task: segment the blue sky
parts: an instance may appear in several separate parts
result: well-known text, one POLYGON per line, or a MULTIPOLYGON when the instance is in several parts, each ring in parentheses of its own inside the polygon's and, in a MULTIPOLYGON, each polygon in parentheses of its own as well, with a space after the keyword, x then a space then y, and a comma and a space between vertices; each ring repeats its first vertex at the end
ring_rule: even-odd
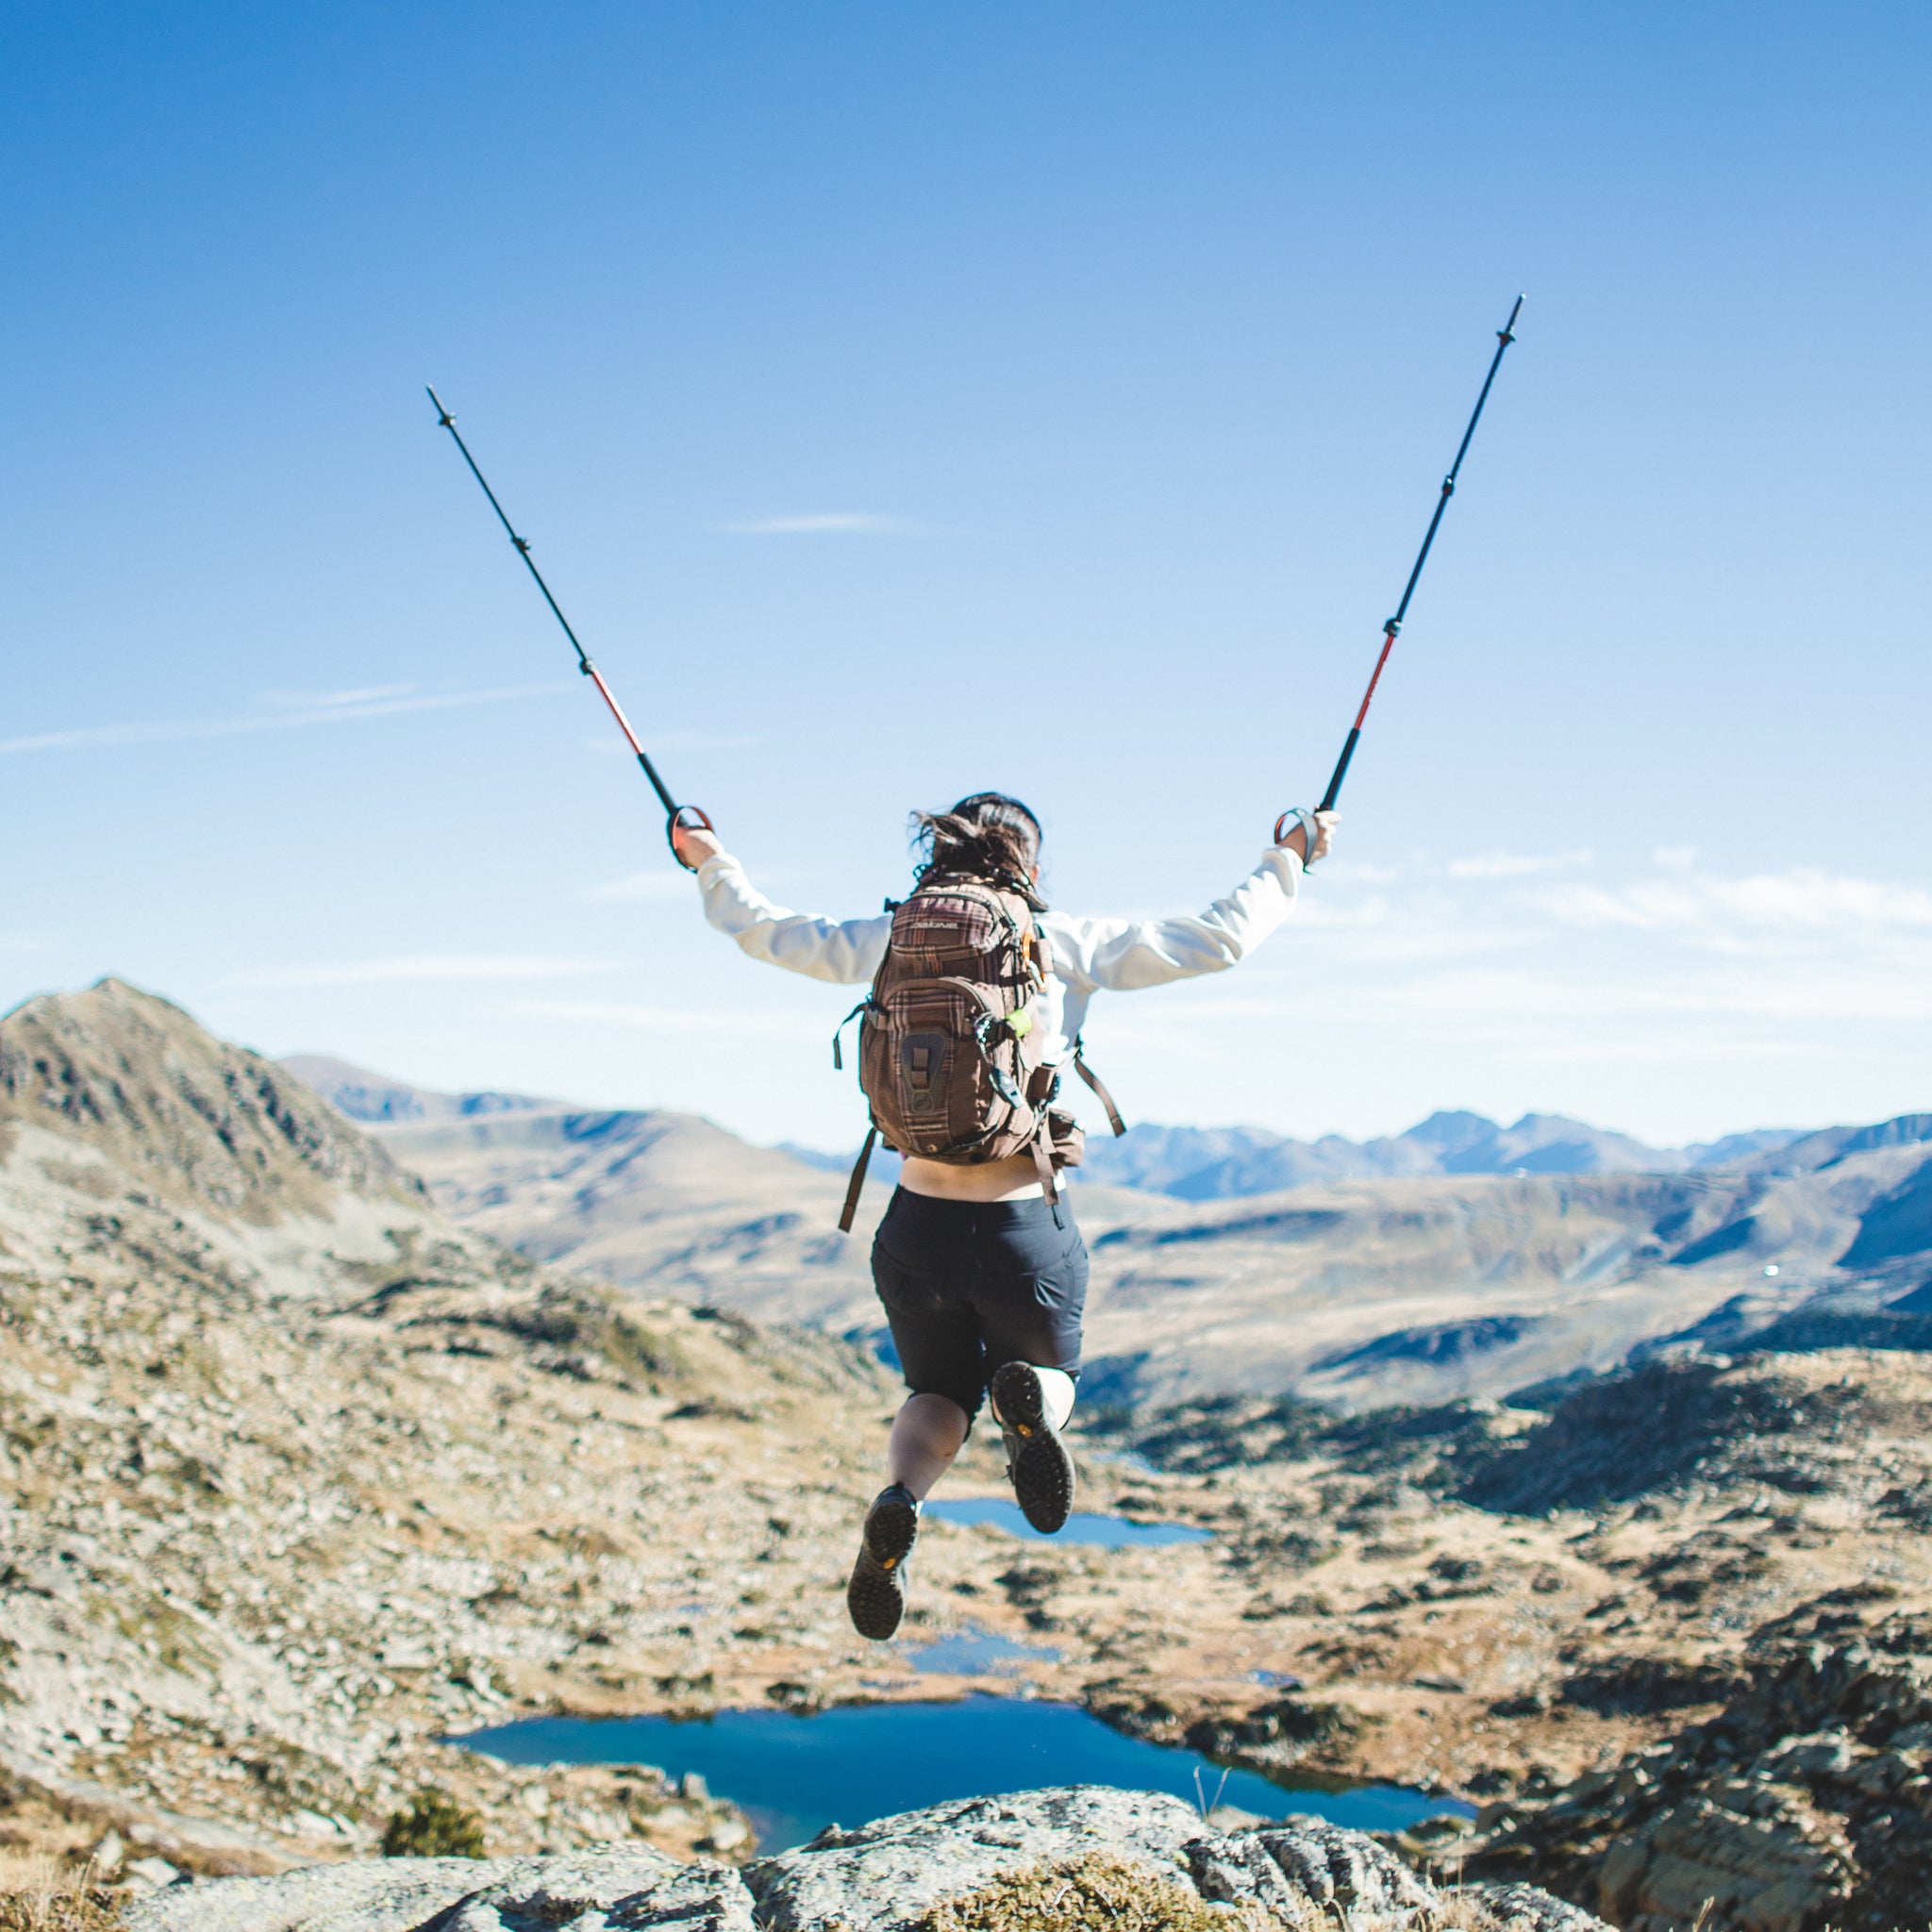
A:
POLYGON ((824 1043, 849 999, 751 966, 701 924, 645 792, 421 394, 435 381, 663 765, 777 897, 821 911, 867 911, 906 878, 904 813, 989 783, 1020 791, 1048 822, 1054 898, 1076 910, 1191 910, 1245 872, 1277 809, 1320 791, 1511 297, 1531 300, 1349 784, 1344 855, 1312 884, 1305 920, 1232 976, 1100 1007, 1089 1045, 1136 1117, 1360 1133, 1397 1129, 1437 1106, 1564 1110, 1664 1141, 1932 1106, 1932 924, 1921 769, 1931 678, 1918 587, 1925 519, 1928 14, 1908 7, 692 4, 8 8, 0 17, 8 574, 0 596, 0 1003, 120 973, 267 1051, 331 1050, 417 1079, 694 1108, 758 1138, 850 1144, 863 1112, 824 1043))

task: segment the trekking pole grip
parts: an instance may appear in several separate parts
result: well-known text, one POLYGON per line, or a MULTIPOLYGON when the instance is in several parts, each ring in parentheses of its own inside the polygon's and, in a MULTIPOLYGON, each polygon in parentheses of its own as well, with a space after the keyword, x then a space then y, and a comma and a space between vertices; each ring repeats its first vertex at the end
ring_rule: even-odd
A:
POLYGON ((702 829, 714 833, 714 825, 704 809, 691 805, 674 807, 666 821, 666 837, 675 859, 685 870, 694 873, 699 869, 689 863, 678 850, 675 834, 679 829, 702 829))

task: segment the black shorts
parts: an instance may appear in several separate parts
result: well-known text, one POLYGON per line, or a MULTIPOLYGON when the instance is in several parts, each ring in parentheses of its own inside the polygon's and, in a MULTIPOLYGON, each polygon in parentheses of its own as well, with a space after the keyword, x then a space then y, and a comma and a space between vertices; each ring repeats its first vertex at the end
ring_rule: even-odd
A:
POLYGON ((1057 1226, 1051 1206, 1041 1197, 990 1204, 940 1199, 900 1190, 895 1192, 875 1234, 872 1256, 874 1283, 885 1308, 908 1390, 947 1395, 972 1418, 977 1411, 991 1374, 1007 1361, 1019 1360, 1077 1375, 1089 1264, 1087 1251, 1063 1194, 1057 1226))

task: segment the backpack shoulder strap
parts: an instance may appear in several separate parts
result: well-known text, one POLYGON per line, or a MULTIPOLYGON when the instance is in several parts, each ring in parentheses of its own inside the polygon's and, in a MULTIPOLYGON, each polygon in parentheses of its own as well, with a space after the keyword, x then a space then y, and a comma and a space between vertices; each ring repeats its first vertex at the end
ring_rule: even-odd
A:
POLYGON ((1050 1145, 1043 1122, 1028 1145, 1045 1199, 1049 1205, 1056 1227, 1064 1229, 1064 1224, 1060 1211, 1058 1190, 1050 1156, 1050 1145))
POLYGON ((872 1154, 878 1138, 878 1128, 874 1125, 869 1129, 851 1175, 839 1224, 840 1230, 844 1233, 851 1232, 872 1154))
POLYGON ((1073 1050, 1073 1061, 1075 1071, 1101 1102, 1108 1115, 1113 1134, 1118 1138, 1127 1133, 1126 1125, 1115 1103, 1104 1083, 1087 1065, 1083 1057, 1083 1041, 1076 1036, 1073 1050))

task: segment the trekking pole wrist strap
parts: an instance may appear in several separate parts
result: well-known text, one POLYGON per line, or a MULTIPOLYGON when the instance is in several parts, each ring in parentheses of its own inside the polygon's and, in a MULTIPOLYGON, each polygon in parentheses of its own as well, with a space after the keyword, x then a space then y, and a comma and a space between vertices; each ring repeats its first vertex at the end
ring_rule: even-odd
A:
POLYGON ((1278 846, 1282 845, 1295 824, 1299 824, 1303 830, 1308 852, 1312 854, 1318 829, 1315 811, 1306 808, 1291 808, 1279 816, 1274 826, 1274 842, 1278 846))
POLYGON ((676 862, 686 870, 695 874, 699 868, 689 863, 678 851, 675 834, 680 829, 700 829, 714 833, 715 828, 708 817, 699 807, 685 805, 671 809, 666 822, 666 838, 676 862))

